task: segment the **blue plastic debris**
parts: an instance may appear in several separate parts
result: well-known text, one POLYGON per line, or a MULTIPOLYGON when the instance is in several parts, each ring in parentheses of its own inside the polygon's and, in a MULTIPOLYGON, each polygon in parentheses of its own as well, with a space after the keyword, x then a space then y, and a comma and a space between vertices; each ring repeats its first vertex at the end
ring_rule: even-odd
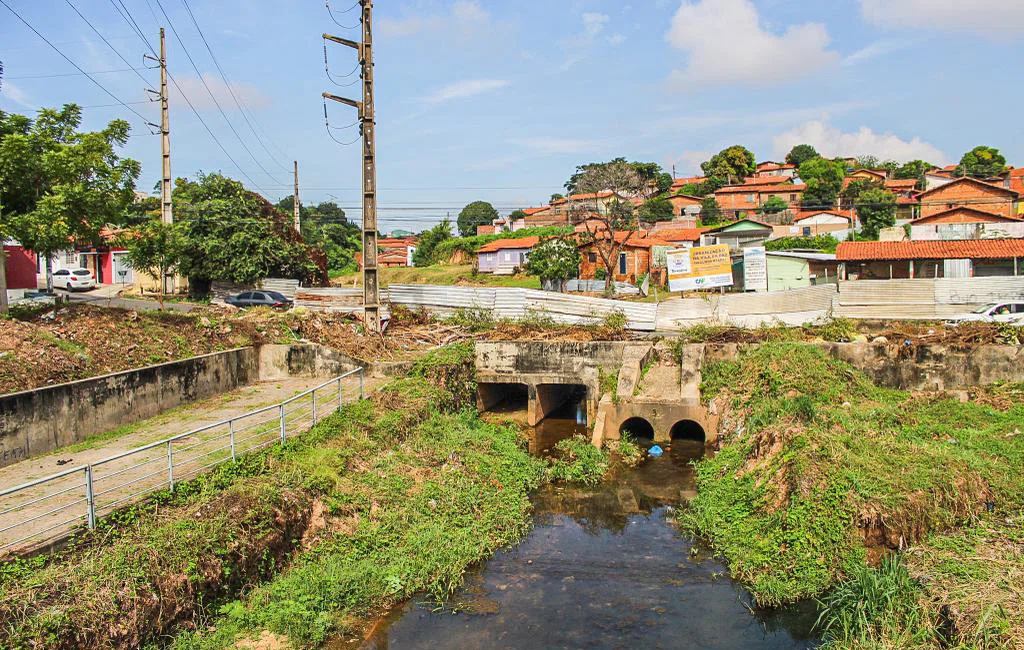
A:
POLYGON ((664 453, 662 448, 658 445, 654 445, 648 449, 648 454, 653 457, 660 457, 664 453))

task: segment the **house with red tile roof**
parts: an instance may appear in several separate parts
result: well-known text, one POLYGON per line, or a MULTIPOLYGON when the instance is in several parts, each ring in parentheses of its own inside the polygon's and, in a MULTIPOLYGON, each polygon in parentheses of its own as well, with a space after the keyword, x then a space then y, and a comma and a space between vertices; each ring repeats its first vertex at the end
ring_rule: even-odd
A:
POLYGON ((793 178, 796 173, 796 165, 785 163, 779 163, 772 161, 764 161, 756 165, 755 177, 780 177, 793 178))
POLYGON ((477 251, 477 270, 482 273, 492 273, 496 275, 511 275, 517 272, 525 263, 529 253, 540 241, 540 237, 533 236, 529 237, 500 239, 481 246, 477 251))
POLYGON ((961 177, 940 186, 932 188, 920 193, 917 197, 920 202, 920 217, 928 217, 956 207, 962 206, 1011 217, 1017 214, 1018 193, 1005 187, 968 177, 961 177))
POLYGON ((829 209, 831 210, 805 210, 795 212, 792 224, 773 225, 773 237, 811 237, 826 234, 831 235, 841 240, 848 238, 850 233, 857 226, 856 213, 852 210, 829 209))
MULTIPOLYGON (((615 233, 615 239, 619 244, 614 272, 614 280, 635 283, 642 275, 658 273, 656 269, 652 268, 653 249, 657 247, 672 248, 678 247, 675 243, 669 242, 658 237, 650 236, 644 231, 620 231, 615 233)), ((580 279, 595 279, 598 269, 605 269, 604 260, 601 251, 609 252, 608 239, 605 235, 604 243, 588 238, 584 239, 578 247, 582 256, 580 271, 580 279)))
POLYGON ((1014 276, 1024 273, 1024 239, 994 239, 988 240, 928 241, 860 241, 839 243, 835 259, 843 263, 843 271, 847 279, 887 279, 998 276, 1014 276))
POLYGON ((914 241, 984 239, 1024 238, 1024 220, 1016 217, 1009 217, 967 207, 962 206, 914 220, 910 224, 911 229, 910 238, 914 241))

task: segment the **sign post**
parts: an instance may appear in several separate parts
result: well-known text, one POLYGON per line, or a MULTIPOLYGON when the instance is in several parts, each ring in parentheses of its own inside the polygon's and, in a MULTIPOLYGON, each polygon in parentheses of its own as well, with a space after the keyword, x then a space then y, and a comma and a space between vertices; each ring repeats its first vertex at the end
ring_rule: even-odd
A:
POLYGON ((669 290, 682 292, 729 286, 733 285, 730 249, 728 245, 715 245, 673 250, 666 253, 669 284, 669 290))

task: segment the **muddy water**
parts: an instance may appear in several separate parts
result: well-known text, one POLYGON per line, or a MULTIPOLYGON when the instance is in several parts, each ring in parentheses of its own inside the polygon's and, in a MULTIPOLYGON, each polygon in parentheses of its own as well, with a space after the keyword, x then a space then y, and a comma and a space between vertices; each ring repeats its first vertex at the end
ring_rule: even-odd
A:
MULTIPOLYGON (((695 492, 690 462, 704 451, 700 443, 677 443, 664 457, 649 460, 636 470, 626 470, 596 488, 547 487, 535 494, 534 528, 525 541, 513 548, 499 553, 467 577, 466 586, 448 603, 413 601, 393 611, 375 627, 373 635, 364 642, 337 646, 369 650, 478 650, 552 648, 614 649, 619 648, 784 649, 816 647, 811 632, 815 614, 807 608, 768 612, 757 611, 748 594, 728 577, 725 567, 675 528, 670 521, 674 510, 695 492)), ((575 411, 569 410, 537 431, 531 447, 542 451, 579 428, 575 411)))

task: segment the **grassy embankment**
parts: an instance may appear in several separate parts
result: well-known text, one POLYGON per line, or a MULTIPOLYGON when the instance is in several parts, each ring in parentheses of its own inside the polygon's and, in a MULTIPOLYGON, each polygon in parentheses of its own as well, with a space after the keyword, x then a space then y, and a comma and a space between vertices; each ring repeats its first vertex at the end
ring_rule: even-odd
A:
POLYGON ((0 648, 136 647, 171 641, 176 648, 230 648, 242 639, 262 634, 303 647, 314 647, 335 631, 359 632, 363 617, 424 589, 442 598, 460 585, 465 568, 524 535, 529 523, 529 491, 545 478, 544 464, 526 454, 514 429, 482 423, 467 407, 472 394, 471 346, 454 346, 420 361, 412 377, 391 382, 370 400, 350 405, 286 447, 251 456, 117 514, 96 533, 83 535, 70 550, 32 560, 7 562, 0 573, 0 648))
POLYGON ((822 596, 828 648, 1024 648, 1024 481, 1024 386, 1000 386, 978 392, 969 404, 943 396, 918 396, 874 386, 863 374, 812 347, 796 343, 770 343, 743 354, 739 361, 706 364, 702 389, 706 398, 721 396, 733 422, 720 453, 698 464, 698 493, 682 523, 708 537, 736 577, 749 586, 761 604, 771 605, 822 596))

